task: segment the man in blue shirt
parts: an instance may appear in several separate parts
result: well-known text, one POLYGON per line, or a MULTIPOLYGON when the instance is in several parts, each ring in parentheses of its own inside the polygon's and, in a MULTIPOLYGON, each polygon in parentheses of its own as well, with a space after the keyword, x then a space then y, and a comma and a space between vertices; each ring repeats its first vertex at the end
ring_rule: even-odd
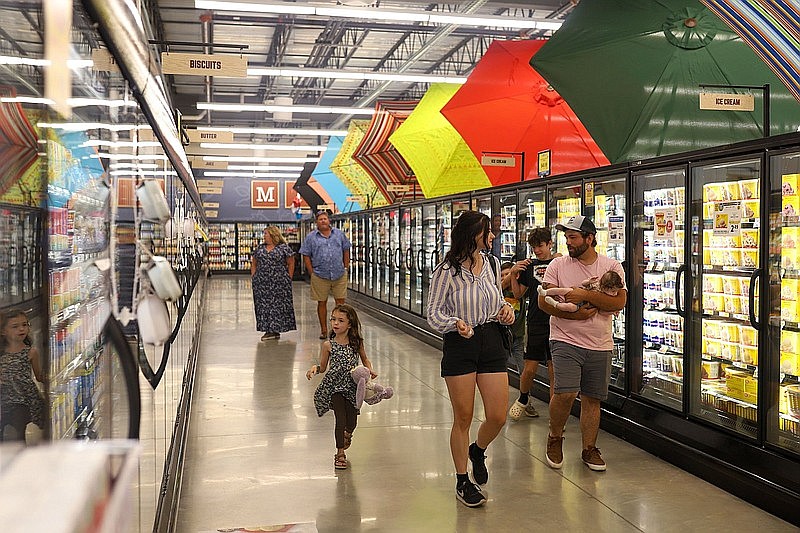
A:
POLYGON ((491 254, 495 256, 499 260, 501 260, 501 246, 502 248, 501 238, 502 216, 499 214, 495 214, 491 220, 491 232, 493 233, 494 237, 491 244, 491 254))
POLYGON ((317 309, 320 328, 320 339, 326 339, 328 335, 328 320, 327 303, 328 297, 332 293, 337 305, 345 303, 348 279, 347 272, 349 268, 351 244, 343 232, 331 226, 329 215, 327 211, 321 210, 316 213, 316 223, 317 229, 311 232, 304 241, 299 251, 303 257, 305 266, 311 277, 311 298, 317 302, 317 309))

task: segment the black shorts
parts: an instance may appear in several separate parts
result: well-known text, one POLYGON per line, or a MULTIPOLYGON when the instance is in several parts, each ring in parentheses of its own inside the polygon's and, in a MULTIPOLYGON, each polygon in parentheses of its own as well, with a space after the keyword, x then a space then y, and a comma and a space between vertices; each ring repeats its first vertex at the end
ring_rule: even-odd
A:
POLYGON ((540 336, 529 336, 527 341, 526 350, 524 356, 525 360, 537 361, 541 363, 546 363, 552 360, 552 356, 550 348, 550 343, 548 337, 540 336))
POLYGON ((468 339, 463 338, 458 332, 449 332, 444 335, 443 350, 443 355, 441 363, 441 377, 464 375, 472 373, 495 373, 507 371, 507 353, 503 345, 498 322, 487 322, 489 323, 473 327, 474 335, 468 339))

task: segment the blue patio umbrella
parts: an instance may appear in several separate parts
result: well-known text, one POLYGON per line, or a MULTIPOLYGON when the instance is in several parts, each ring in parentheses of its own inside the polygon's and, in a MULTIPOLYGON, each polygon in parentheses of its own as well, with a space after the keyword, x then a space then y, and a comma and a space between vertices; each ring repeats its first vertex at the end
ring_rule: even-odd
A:
POLYGON ((339 212, 347 212, 356 211, 362 209, 362 204, 354 202, 348 202, 348 196, 354 194, 330 169, 331 164, 341 149, 344 137, 340 136, 331 136, 326 149, 311 176, 317 180, 331 197, 339 212))

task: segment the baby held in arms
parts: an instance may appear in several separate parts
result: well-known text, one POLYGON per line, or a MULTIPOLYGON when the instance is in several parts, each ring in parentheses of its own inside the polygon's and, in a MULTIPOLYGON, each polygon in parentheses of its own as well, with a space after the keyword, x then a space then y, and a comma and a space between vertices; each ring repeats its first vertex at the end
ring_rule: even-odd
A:
MULTIPOLYGON (((619 290, 624 287, 623 281, 617 272, 613 271, 608 271, 600 277, 595 276, 587 279, 582 282, 581 287, 587 290, 596 290, 604 293, 610 296, 616 296, 619 290)), ((570 312, 574 312, 588 303, 576 304, 557 300, 556 298, 562 298, 574 289, 570 287, 552 287, 544 290, 541 284, 538 288, 538 293, 545 297, 545 302, 561 311, 570 312)))

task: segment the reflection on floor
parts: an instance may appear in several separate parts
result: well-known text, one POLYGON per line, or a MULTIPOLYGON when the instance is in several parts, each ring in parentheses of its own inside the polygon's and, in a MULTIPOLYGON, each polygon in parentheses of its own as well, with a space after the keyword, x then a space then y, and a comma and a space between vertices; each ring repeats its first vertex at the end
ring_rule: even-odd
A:
MULTIPOLYGON (((606 473, 591 472, 581 462, 578 420, 569 420, 564 447, 565 457, 563 470, 552 470, 545 463, 544 452, 547 429, 547 405, 536 405, 543 417, 509 422, 487 452, 490 477, 486 489, 490 498, 483 508, 472 509, 459 504, 454 495, 455 478, 448 443, 452 414, 440 373, 438 351, 383 323, 378 316, 361 311, 367 350, 382 383, 395 388, 394 398, 363 408, 348 456, 351 466, 348 470, 334 470, 333 414, 317 418, 311 398, 319 377, 307 382, 304 373, 318 355, 319 345, 315 303, 310 301, 306 283, 295 283, 294 296, 299 331, 283 334, 280 340, 263 341, 255 330, 250 279, 232 276, 212 278, 198 366, 177 531, 185 533, 270 524, 314 524, 319 532, 543 531, 706 531, 723 528, 728 533, 739 531, 795 531, 790 525, 602 431, 598 443, 609 466, 606 473)), ((484 414, 478 400, 472 435, 484 414)), ((515 399, 515 389, 510 389, 509 404, 515 399)))

